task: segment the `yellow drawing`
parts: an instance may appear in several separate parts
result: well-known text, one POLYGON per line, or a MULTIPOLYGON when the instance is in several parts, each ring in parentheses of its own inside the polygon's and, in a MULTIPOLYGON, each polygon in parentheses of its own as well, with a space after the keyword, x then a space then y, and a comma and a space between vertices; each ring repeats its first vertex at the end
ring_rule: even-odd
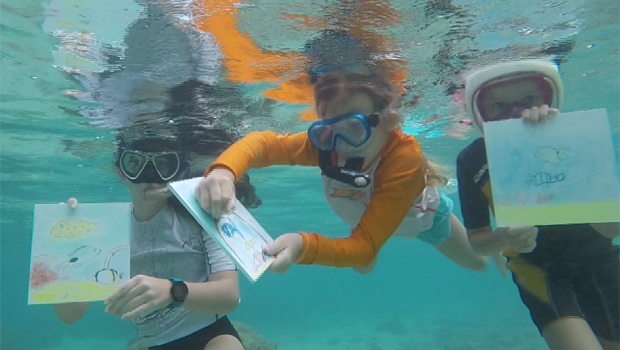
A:
POLYGON ((81 237, 94 232, 98 231, 98 223, 89 221, 81 220, 71 220, 69 221, 63 221, 59 222, 52 227, 50 231, 50 235, 54 237, 59 238, 69 239, 81 237))
POLYGON ((66 205, 50 204, 35 204, 32 244, 30 260, 30 276, 28 292, 28 304, 48 304, 87 301, 100 301, 106 298, 128 279, 130 272, 131 203, 82 203, 76 208, 70 208, 66 205))
POLYGON ((567 224, 590 222, 594 223, 607 222, 617 222, 620 218, 620 203, 608 201, 601 201, 599 202, 562 204, 549 205, 545 204, 534 206, 521 205, 523 206, 498 204, 495 205, 495 213, 502 216, 502 226, 534 225, 555 225, 559 222, 567 224))
POLYGON ((91 275, 81 267, 87 262, 92 260, 101 253, 101 249, 88 245, 84 245, 74 250, 61 259, 47 254, 40 255, 34 258, 31 271, 29 304, 40 304, 84 301, 103 300, 119 287, 119 283, 123 278, 123 273, 119 273, 116 269, 110 268, 110 260, 120 251, 129 249, 128 246, 117 246, 108 253, 104 264, 104 268, 92 274, 91 280, 81 277, 91 275))
POLYGON ((96 300, 104 300, 121 286, 115 285, 105 285, 94 282, 65 280, 58 280, 46 285, 40 289, 30 291, 29 304, 43 304, 69 302, 91 301, 96 300))
POLYGON ((245 241, 246 250, 247 249, 252 249, 254 247, 255 243, 256 242, 252 239, 245 241))

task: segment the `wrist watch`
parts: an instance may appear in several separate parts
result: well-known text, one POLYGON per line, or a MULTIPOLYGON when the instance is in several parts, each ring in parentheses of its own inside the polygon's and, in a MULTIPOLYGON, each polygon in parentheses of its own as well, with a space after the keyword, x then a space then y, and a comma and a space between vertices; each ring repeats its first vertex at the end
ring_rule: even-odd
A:
POLYGON ((169 306, 169 308, 177 308, 181 306, 187 297, 189 292, 187 284, 183 280, 176 278, 168 278, 172 282, 172 286, 170 291, 172 299, 172 303, 169 306))

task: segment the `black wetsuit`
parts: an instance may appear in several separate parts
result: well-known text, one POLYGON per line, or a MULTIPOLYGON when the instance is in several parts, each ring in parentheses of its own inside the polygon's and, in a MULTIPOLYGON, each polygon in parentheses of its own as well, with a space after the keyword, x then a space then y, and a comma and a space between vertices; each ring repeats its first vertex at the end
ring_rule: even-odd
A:
MULTIPOLYGON (((512 273, 524 304, 529 308, 532 319, 541 333, 552 321, 567 317, 580 317, 586 320, 598 337, 612 341, 619 341, 620 285, 619 277, 620 271, 619 247, 588 224, 538 226, 539 232, 536 240, 537 246, 532 252, 519 254, 509 248, 503 252, 508 259, 508 266, 512 273)), ((461 207, 464 224, 467 229, 485 228, 491 226, 489 208, 493 209, 493 202, 484 139, 480 137, 461 151, 457 159, 457 174, 461 207)))

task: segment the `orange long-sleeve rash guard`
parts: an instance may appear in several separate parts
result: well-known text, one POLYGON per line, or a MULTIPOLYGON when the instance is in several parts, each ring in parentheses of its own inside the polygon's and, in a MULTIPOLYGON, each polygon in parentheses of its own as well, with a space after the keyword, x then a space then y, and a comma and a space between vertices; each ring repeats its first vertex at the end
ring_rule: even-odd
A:
MULTIPOLYGON (((313 233, 301 233, 303 238, 303 248, 296 260, 297 264, 312 264, 339 267, 363 267, 371 263, 382 247, 397 229, 425 187, 425 170, 424 161, 420 146, 413 137, 397 129, 390 137, 381 154, 380 162, 375 173, 372 197, 365 210, 358 225, 353 230, 348 238, 330 238, 313 233)), ((273 165, 293 165, 318 166, 318 152, 311 144, 305 131, 297 134, 278 134, 268 131, 250 133, 227 149, 206 171, 205 176, 215 167, 225 167, 230 169, 238 179, 251 168, 261 168, 273 165)))

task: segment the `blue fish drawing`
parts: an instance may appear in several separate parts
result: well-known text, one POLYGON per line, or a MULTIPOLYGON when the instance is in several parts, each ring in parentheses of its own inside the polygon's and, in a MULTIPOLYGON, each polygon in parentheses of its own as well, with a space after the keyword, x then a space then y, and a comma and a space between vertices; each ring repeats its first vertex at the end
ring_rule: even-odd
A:
POLYGON ((220 228, 225 234, 226 236, 231 237, 235 234, 233 233, 239 233, 239 231, 233 224, 229 223, 224 223, 220 228))
POLYGON ((541 172, 530 176, 526 184, 532 186, 541 186, 543 185, 548 188, 550 184, 564 181, 565 177, 563 173, 558 174, 556 175, 552 175, 546 172, 541 172))
POLYGON ((561 148, 555 148, 548 146, 543 147, 539 148, 535 155, 537 158, 549 163, 556 165, 560 163, 565 159, 571 157, 568 153, 569 147, 561 148))

